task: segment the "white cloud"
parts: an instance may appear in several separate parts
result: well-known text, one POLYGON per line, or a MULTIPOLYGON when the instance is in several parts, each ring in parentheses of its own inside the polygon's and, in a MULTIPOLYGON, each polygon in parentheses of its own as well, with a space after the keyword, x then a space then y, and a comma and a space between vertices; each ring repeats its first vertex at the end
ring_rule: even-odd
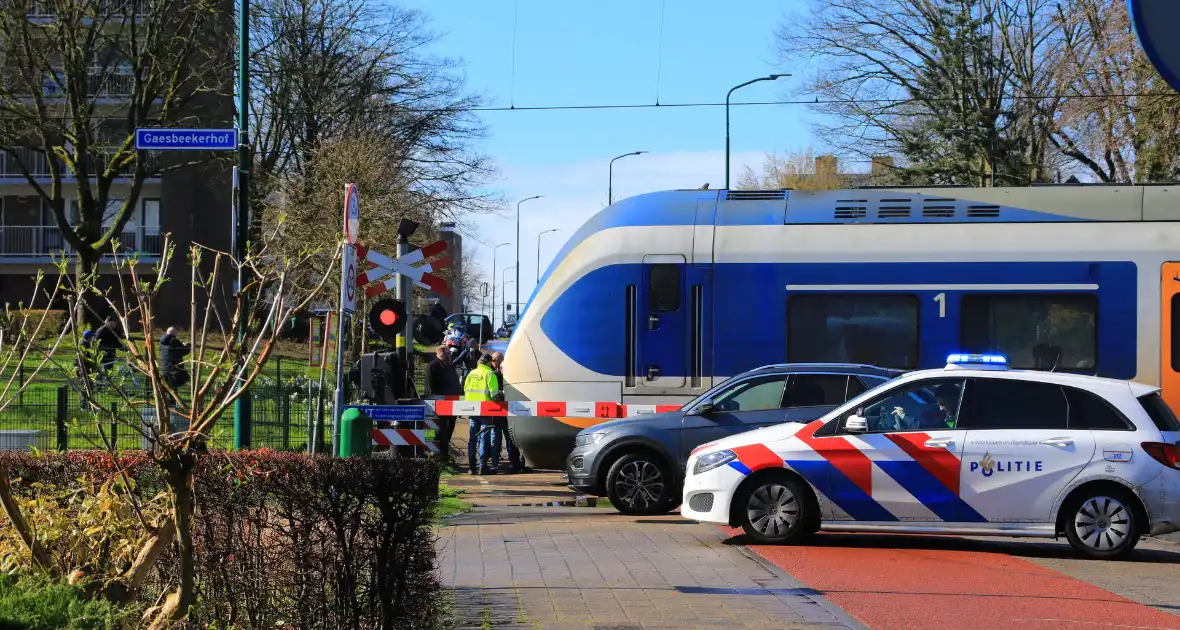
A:
MULTIPOLYGON (((476 238, 490 245, 516 242, 515 206, 518 200, 538 194, 545 197, 521 204, 520 235, 520 302, 526 302, 533 289, 537 275, 538 233, 556 227, 558 232, 546 234, 541 239, 541 268, 543 272, 568 238, 584 223, 607 204, 608 166, 612 155, 601 159, 565 164, 519 166, 502 164, 502 189, 511 209, 507 217, 481 217, 473 222, 476 238)), ((614 162, 613 196, 615 200, 653 191, 677 189, 696 189, 707 183, 711 189, 724 188, 724 151, 651 153, 627 157, 614 162)), ((499 248, 495 261, 495 283, 497 311, 502 311, 501 283, 506 277, 509 301, 515 301, 514 272, 504 275, 504 270, 516 263, 516 248, 512 245, 499 248)), ((760 152, 731 153, 732 172, 731 179, 734 183, 746 165, 758 168, 765 155, 760 152)), ((491 281, 493 259, 491 249, 464 238, 465 247, 476 247, 476 258, 485 273, 485 280, 491 281)), ((479 299, 473 296, 473 307, 479 309, 479 299)), ((486 306, 490 313, 490 298, 486 306)))

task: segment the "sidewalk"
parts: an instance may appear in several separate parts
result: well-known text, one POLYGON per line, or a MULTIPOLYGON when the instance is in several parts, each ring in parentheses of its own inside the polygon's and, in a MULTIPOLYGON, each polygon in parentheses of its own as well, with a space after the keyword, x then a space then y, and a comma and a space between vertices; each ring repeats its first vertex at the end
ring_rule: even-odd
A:
POLYGON ((453 613, 457 628, 584 629, 612 630, 660 628, 774 629, 812 627, 862 627, 822 598, 812 594, 791 577, 735 546, 723 545, 720 530, 671 516, 648 518, 623 517, 610 507, 534 507, 525 505, 574 500, 556 472, 523 475, 480 477, 461 475, 447 481, 451 486, 468 490, 465 498, 478 506, 474 512, 455 518, 439 531, 440 566, 444 585, 452 589, 453 613))

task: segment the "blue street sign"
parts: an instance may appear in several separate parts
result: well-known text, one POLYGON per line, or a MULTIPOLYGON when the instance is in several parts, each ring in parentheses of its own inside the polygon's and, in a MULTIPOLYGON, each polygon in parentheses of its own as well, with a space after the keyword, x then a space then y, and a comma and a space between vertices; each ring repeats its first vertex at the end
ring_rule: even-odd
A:
POLYGON ((1175 0, 1128 0, 1128 6, 1134 30, 1147 57, 1160 74, 1173 89, 1180 90, 1180 39, 1173 30, 1180 19, 1180 3, 1175 0))
POLYGON ((141 150, 234 150, 238 148, 238 129, 198 129, 136 128, 136 149, 141 150))
POLYGON ((427 407, 423 405, 370 405, 366 406, 350 405, 343 409, 355 408, 364 413, 374 421, 400 421, 404 422, 425 420, 427 407))

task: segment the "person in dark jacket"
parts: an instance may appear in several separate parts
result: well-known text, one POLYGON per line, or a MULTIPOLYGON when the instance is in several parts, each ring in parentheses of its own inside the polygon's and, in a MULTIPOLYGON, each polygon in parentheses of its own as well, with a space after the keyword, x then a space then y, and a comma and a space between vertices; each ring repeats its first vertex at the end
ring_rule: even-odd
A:
MULTIPOLYGON (((508 417, 495 417, 494 430, 500 433, 500 442, 505 444, 509 462, 511 474, 519 473, 525 471, 519 450, 508 430, 508 417)), ((503 352, 493 352, 492 357, 492 367, 497 378, 501 400, 504 400, 504 379, 501 368, 504 357, 503 352)))
POLYGON ((189 375, 182 365, 183 358, 189 354, 190 348, 177 336, 178 330, 174 327, 169 327, 161 338, 160 343, 160 363, 162 375, 168 385, 174 388, 180 387, 189 381, 189 375))
POLYGON ((117 352, 122 349, 124 336, 120 330, 118 320, 113 316, 108 316, 104 324, 96 332, 96 344, 100 354, 103 373, 113 369, 117 352))
MULTIPOLYGON (((464 390, 454 364, 451 360, 450 354, 445 347, 439 346, 436 350, 436 358, 426 367, 426 384, 428 394, 434 396, 463 396, 464 390)), ((440 416, 438 437, 444 461, 449 461, 451 454, 450 445, 455 427, 456 416, 440 416)))

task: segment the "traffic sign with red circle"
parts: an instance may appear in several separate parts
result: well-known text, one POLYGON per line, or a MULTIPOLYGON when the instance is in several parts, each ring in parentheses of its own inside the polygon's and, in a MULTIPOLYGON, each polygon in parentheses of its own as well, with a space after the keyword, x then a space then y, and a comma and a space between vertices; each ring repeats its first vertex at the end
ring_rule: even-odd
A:
POLYGON ((345 225, 345 236, 348 243, 352 245, 356 243, 359 230, 359 203, 357 189, 355 184, 346 184, 345 225))

